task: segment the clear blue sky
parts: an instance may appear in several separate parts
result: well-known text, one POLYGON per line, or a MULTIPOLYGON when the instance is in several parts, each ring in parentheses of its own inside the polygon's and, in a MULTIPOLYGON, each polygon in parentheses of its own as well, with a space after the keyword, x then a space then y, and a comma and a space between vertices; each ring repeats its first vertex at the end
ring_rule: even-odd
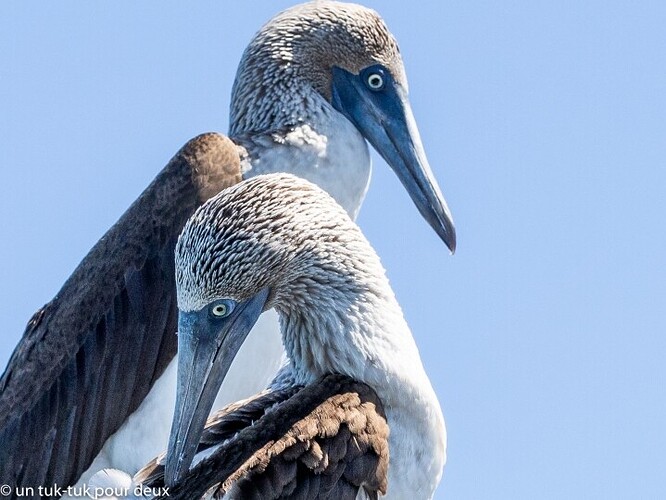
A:
MULTIPOLYGON (((458 253, 452 258, 419 216, 391 171, 380 159, 359 222, 382 258, 413 331, 445 413, 449 435, 448 462, 437 499, 613 499, 666 497, 666 395, 666 285, 664 216, 666 192, 666 4, 662 1, 487 1, 407 2, 367 1, 380 11, 400 42, 410 82, 411 99, 430 161, 451 207, 458 230, 458 253)), ((0 363, 5 363, 32 312, 50 299, 89 249, 187 139, 205 130, 227 131, 230 88, 241 52, 256 28, 291 2, 61 2, 1 2, 0 9, 0 297, 2 320, 0 363)))

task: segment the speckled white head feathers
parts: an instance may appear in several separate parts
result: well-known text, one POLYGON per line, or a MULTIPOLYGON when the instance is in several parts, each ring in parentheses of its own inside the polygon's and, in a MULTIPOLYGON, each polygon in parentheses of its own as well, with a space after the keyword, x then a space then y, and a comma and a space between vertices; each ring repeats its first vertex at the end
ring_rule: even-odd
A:
POLYGON ((340 296, 357 295, 376 282, 379 290, 387 289, 388 284, 379 259, 359 229, 340 206, 326 193, 314 184, 289 174, 270 174, 255 177, 228 188, 200 207, 186 224, 176 247, 176 275, 178 286, 178 302, 180 311, 196 311, 219 298, 228 298, 239 301, 249 298, 265 287, 271 287, 271 297, 266 306, 283 312, 310 306, 316 301, 334 302, 340 296))
POLYGON ((331 71, 334 65, 357 75, 363 68, 376 64, 383 64, 397 81, 406 89, 407 83, 397 42, 380 16, 375 11, 356 4, 328 1, 315 1, 292 7, 275 16, 257 32, 245 51, 239 66, 233 88, 230 118, 232 136, 242 131, 261 131, 273 127, 297 126, 300 118, 293 113, 295 109, 320 107, 331 98, 331 71), (317 102, 289 102, 296 97, 310 99, 317 102), (311 95, 305 89, 314 89, 311 95), (295 86, 303 91, 294 92, 295 86))

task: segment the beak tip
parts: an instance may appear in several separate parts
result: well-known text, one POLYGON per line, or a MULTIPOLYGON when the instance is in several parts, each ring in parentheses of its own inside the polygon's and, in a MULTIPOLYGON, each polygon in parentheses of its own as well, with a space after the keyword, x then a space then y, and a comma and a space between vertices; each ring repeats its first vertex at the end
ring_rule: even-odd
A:
POLYGON ((164 476, 165 485, 169 487, 173 487, 183 476, 182 465, 181 467, 182 462, 180 457, 176 460, 171 460, 167 459, 164 476))
POLYGON ((176 480, 176 475, 172 465, 171 465, 170 461, 167 461, 167 463, 165 467, 164 476, 164 482, 166 486, 171 487, 173 486, 177 479, 176 480))
POLYGON ((426 217, 431 226, 442 241, 447 247, 452 255, 454 255, 457 247, 457 239, 456 230, 449 212, 445 209, 443 216, 434 218, 426 217))
POLYGON ((455 229, 452 227, 447 239, 444 240, 445 244, 446 244, 450 251, 451 255, 454 255, 456 250, 457 241, 455 229))

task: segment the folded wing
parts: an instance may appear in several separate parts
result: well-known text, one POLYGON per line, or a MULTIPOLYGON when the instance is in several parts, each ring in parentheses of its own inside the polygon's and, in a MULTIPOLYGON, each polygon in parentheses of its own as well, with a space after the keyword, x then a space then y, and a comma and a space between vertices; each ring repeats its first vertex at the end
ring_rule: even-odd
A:
MULTIPOLYGON (((168 493, 170 500, 200 498, 208 492, 220 497, 228 493, 234 498, 254 498, 271 499, 292 498, 355 499, 361 490, 361 497, 374 498, 386 491, 388 463, 388 427, 382 405, 374 391, 366 385, 341 375, 329 375, 306 387, 292 387, 279 391, 269 392, 223 410, 209 419, 199 451, 208 455, 193 467, 187 476, 168 493)), ((163 465, 157 459, 135 476, 134 481, 156 489, 163 486, 163 465)))
POLYGON ((90 251, 56 296, 32 317, 0 381, 0 476, 9 486, 66 485, 74 483, 90 464, 108 438, 138 406, 176 353, 177 309, 176 305, 173 252, 179 232, 196 207, 225 187, 240 181, 241 175, 237 148, 228 138, 211 133, 195 137, 183 147, 121 218, 90 251))

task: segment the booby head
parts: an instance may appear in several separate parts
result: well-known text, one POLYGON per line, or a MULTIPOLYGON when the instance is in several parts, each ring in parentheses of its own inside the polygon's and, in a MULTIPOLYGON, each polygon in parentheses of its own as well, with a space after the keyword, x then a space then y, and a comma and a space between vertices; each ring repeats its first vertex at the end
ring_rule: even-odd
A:
POLYGON ((246 49, 238 69, 233 89, 230 119, 232 136, 254 133, 267 133, 299 126, 315 115, 332 115, 338 113, 346 117, 395 171, 422 215, 451 250, 455 252, 456 236, 450 212, 430 168, 408 98, 407 79, 397 42, 380 16, 373 10, 354 4, 330 1, 316 1, 293 7, 274 17, 257 33, 246 49))
MULTIPOLYGON (((378 257, 360 231, 340 206, 327 194, 312 183, 289 174, 272 174, 252 178, 224 191, 199 208, 187 223, 178 241, 175 258, 179 319, 178 345, 179 356, 176 410, 168 448, 165 475, 167 484, 173 485, 187 472, 195 454, 205 422, 216 394, 237 351, 262 311, 274 307, 280 315, 284 344, 291 362, 290 366, 296 383, 307 384, 326 373, 340 373, 371 384, 387 384, 390 356, 397 355, 406 365, 403 380, 420 373, 420 359, 411 335, 385 336, 391 327, 373 329, 359 325, 376 313, 393 325, 404 321, 378 257), (373 366, 381 366, 376 378, 366 379, 373 366), (382 304, 389 304, 388 310, 381 310, 382 304)), ((433 393, 434 405, 439 408, 433 393)))

